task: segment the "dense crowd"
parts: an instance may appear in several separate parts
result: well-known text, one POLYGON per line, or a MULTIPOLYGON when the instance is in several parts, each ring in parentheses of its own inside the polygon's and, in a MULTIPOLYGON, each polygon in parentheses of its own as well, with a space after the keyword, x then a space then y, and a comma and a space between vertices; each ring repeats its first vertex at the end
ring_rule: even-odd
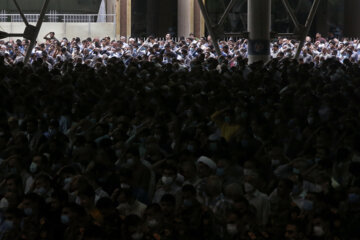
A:
POLYGON ((296 61, 289 58, 295 47, 292 41, 281 39, 273 47, 273 52, 280 51, 269 63, 247 65, 246 58, 237 54, 246 53, 246 41, 223 43, 222 50, 225 56, 215 57, 209 40, 188 38, 177 43, 170 40, 157 43, 151 37, 137 52, 132 41, 89 40, 57 41, 51 33, 44 44, 39 44, 32 56, 31 64, 24 65, 20 59, 27 43, 20 41, 3 45, 0 62, 0 240, 30 239, 64 240, 163 239, 167 240, 266 239, 311 240, 357 240, 360 235, 360 124, 359 120, 360 82, 360 68, 350 51, 355 52, 355 42, 318 40, 305 45, 312 51, 304 51, 302 60, 296 61), (322 53, 334 48, 328 55, 322 53))
MULTIPOLYGON (((173 39, 169 33, 162 39, 155 38, 151 36, 146 39, 131 38, 121 37, 120 40, 112 40, 108 37, 102 38, 87 39, 73 38, 70 42, 66 37, 60 40, 56 39, 54 31, 44 37, 45 42, 37 44, 31 55, 30 63, 40 59, 51 69, 59 65, 67 60, 71 60, 75 64, 85 64, 97 69, 102 66, 106 66, 109 59, 114 58, 121 58, 126 65, 135 59, 141 61, 148 61, 160 64, 176 64, 180 70, 191 70, 191 62, 201 56, 204 60, 222 58, 220 59, 231 67, 238 65, 237 58, 247 59, 248 55, 248 44, 247 39, 243 39, 235 40, 231 38, 227 41, 220 41, 221 56, 218 56, 212 43, 211 37, 205 38, 197 38, 192 34, 185 38, 173 39)), ((340 40, 334 37, 324 38, 318 32, 314 40, 308 37, 299 57, 300 63, 307 63, 314 62, 317 67, 327 59, 332 58, 336 59, 342 63, 347 59, 354 64, 360 61, 360 41, 344 38, 340 40)), ((4 55, 6 64, 12 65, 25 60, 23 59, 30 41, 17 39, 8 41, 0 40, 0 55, 4 55)), ((271 42, 271 58, 281 60, 295 57, 299 42, 294 40, 279 37, 278 39, 271 42)))

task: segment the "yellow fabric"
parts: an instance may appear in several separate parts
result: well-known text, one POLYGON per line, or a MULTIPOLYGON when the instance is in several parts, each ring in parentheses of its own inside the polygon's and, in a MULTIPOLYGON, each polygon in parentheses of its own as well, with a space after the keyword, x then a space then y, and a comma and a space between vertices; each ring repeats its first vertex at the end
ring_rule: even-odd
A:
POLYGON ((219 121, 219 117, 218 117, 221 112, 222 111, 216 111, 211 117, 211 118, 219 128, 221 132, 221 135, 228 143, 234 135, 239 132, 241 128, 240 125, 236 125, 234 124, 232 125, 227 123, 220 120, 219 121))
POLYGON ((98 225, 102 225, 103 223, 103 217, 101 213, 97 208, 93 208, 93 209, 89 211, 89 215, 93 218, 94 222, 94 224, 98 225))

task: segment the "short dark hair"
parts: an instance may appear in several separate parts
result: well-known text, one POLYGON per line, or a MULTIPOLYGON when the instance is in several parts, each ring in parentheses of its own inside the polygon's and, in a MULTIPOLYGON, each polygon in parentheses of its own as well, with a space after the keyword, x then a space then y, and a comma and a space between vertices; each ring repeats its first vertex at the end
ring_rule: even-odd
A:
POLYGON ((176 202, 176 198, 171 194, 166 194, 164 195, 163 195, 160 201, 161 202, 168 203, 175 206, 176 202))

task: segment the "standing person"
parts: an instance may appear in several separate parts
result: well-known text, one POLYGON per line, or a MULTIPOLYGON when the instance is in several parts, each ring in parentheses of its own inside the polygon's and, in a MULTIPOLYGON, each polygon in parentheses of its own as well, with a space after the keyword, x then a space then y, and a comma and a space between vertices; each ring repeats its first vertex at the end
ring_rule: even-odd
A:
POLYGON ((48 40, 57 40, 55 36, 55 32, 49 32, 49 33, 45 35, 43 39, 48 40))

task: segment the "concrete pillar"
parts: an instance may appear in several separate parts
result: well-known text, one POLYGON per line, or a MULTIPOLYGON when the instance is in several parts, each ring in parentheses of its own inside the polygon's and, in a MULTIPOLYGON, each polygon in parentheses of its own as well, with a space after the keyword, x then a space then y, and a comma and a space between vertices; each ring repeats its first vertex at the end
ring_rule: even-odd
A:
MULTIPOLYGON (((107 0, 105 1, 106 5, 106 13, 109 14, 115 14, 116 12, 116 0, 107 0)), ((109 22, 113 22, 115 21, 113 17, 107 17, 106 21, 109 22)))
POLYGON ((120 17, 120 0, 116 0, 116 38, 119 39, 120 39, 120 26, 121 22, 120 17))
POLYGON ((117 0, 116 5, 116 35, 118 39, 121 36, 131 37, 131 0, 117 0))
POLYGON ((181 36, 185 37, 189 36, 189 34, 194 32, 194 0, 178 0, 178 36, 181 37, 181 36))
POLYGON ((359 12, 360 6, 360 1, 358 0, 344 0, 344 36, 347 37, 359 38, 360 36, 360 28, 359 24, 360 20, 360 16, 359 12))
POLYGON ((200 7, 199 6, 198 1, 195 1, 194 6, 194 32, 193 32, 196 37, 204 37, 205 35, 205 21, 203 16, 201 13, 200 7))
POLYGON ((190 33, 195 33, 193 34, 197 37, 201 37, 205 35, 205 24, 204 19, 201 13, 198 1, 194 0, 178 0, 178 35, 179 37, 183 36, 185 37, 189 36, 190 33))
POLYGON ((248 52, 249 64, 260 61, 262 61, 265 63, 270 60, 270 36, 271 14, 271 0, 248 0, 248 25, 249 39, 248 52))

